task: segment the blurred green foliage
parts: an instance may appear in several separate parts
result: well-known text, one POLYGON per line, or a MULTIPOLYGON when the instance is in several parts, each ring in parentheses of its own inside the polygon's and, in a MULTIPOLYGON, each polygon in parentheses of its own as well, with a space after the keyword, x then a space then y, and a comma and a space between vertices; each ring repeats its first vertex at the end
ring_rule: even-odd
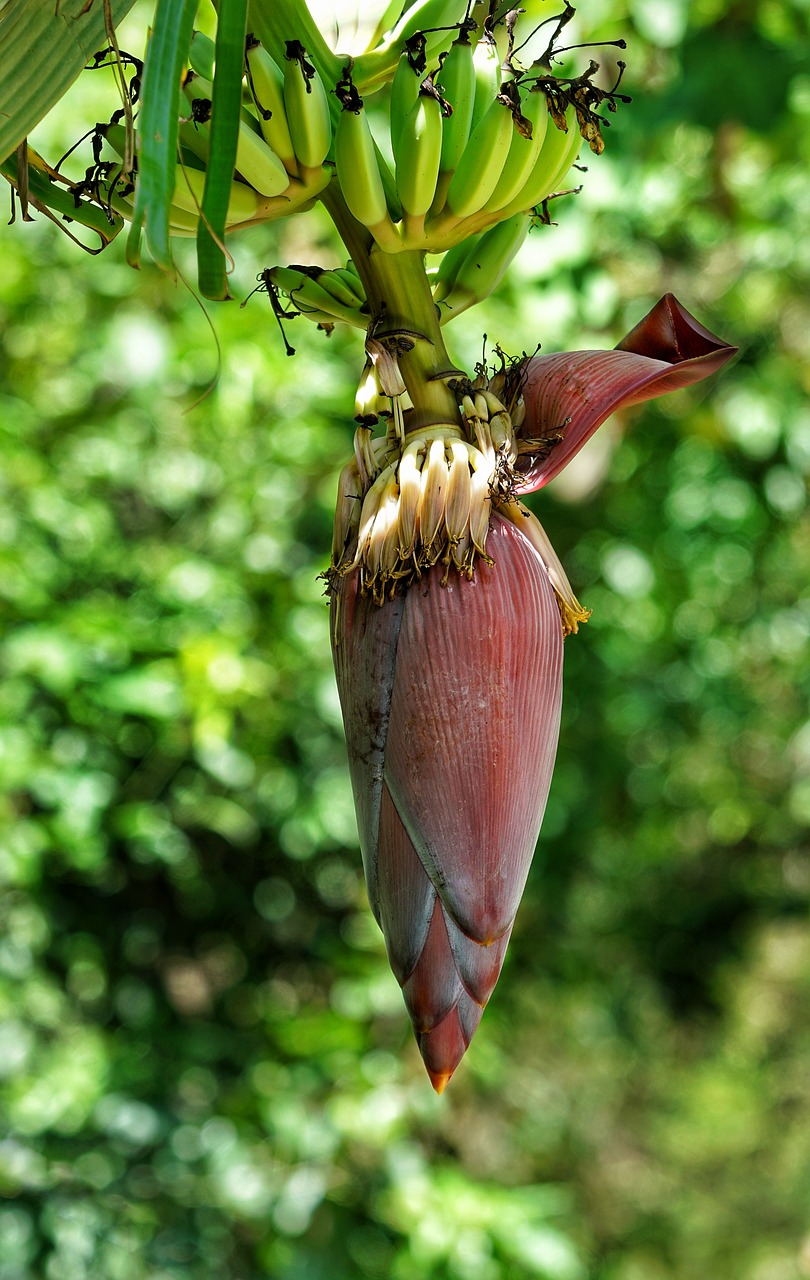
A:
MULTIPOLYGON (((810 1275, 810 932, 808 928, 810 464, 810 89, 806 3, 588 0, 582 7, 587 35, 628 37, 630 107, 611 120, 606 155, 589 163, 582 194, 553 210, 560 226, 536 229, 497 299, 456 321, 449 342, 469 368, 480 355, 483 331, 513 351, 539 339, 546 350, 614 344, 666 289, 743 352, 723 378, 613 420, 560 480, 534 502, 594 618, 568 643, 563 735, 548 815, 501 982, 448 1094, 433 1097, 364 895, 319 574, 327 558, 336 470, 349 450, 358 338, 290 325, 296 358, 286 359, 265 298, 213 310, 223 364, 217 388, 193 408, 217 369, 215 341, 192 297, 150 269, 130 273, 119 247, 87 260, 45 221, 3 229, 0 281, 0 673, 0 1017, 0 1280, 319 1280, 524 1280, 800 1279, 810 1275)), ((257 271, 275 261, 338 261, 326 224, 313 215, 241 238, 233 292, 244 299, 257 271)), ((85 116, 63 110, 39 135, 58 152, 97 117, 98 79, 85 116)))

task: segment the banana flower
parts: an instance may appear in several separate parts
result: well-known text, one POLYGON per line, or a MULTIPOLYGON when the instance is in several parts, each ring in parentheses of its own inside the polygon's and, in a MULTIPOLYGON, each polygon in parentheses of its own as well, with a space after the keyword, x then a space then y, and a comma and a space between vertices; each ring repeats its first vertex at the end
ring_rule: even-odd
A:
POLYGON ((539 524, 514 495, 539 489, 558 474, 611 412, 695 383, 719 369, 736 350, 708 332, 668 294, 613 351, 588 351, 528 358, 518 369, 526 414, 518 427, 510 490, 499 498, 494 489, 485 554, 469 577, 437 564, 381 604, 364 587, 359 571, 342 577, 332 588, 333 652, 369 898, 412 1021, 418 1045, 434 1088, 441 1093, 467 1049, 497 980, 538 837, 552 777, 561 713, 563 637, 585 617, 539 524))

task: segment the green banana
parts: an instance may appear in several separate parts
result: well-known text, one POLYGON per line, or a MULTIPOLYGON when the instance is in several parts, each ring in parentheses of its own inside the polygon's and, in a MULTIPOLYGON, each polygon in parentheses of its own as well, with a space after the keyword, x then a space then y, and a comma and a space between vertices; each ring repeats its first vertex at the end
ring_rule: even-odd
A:
MULTIPOLYGON (((170 233, 175 236, 188 237, 197 234, 199 218, 172 204, 169 209, 169 217, 170 233)), ((134 213, 134 198, 130 196, 125 197, 118 194, 114 187, 110 190, 108 199, 111 208, 126 218, 131 221, 134 213)))
POLYGON ((532 173, 541 153, 549 124, 549 115, 546 95, 539 91, 529 93, 521 108, 522 113, 531 126, 533 136, 527 138, 515 127, 504 167, 494 192, 484 206, 485 211, 496 211, 508 205, 524 187, 532 173))
POLYGON ((473 252, 482 235, 477 234, 459 241, 444 254, 432 282, 432 291, 435 304, 443 301, 451 291, 463 262, 469 253, 473 252))
POLYGON ((216 46, 214 41, 202 31, 194 30, 192 37, 189 52, 189 62, 193 72, 209 81, 213 81, 215 65, 216 46))
POLYGON ((284 71, 284 104, 293 147, 298 163, 304 170, 320 168, 326 158, 332 142, 332 130, 328 100, 322 79, 314 66, 307 62, 304 48, 293 41, 288 43, 284 71))
MULTIPOLYGON (((196 219, 199 215, 205 183, 205 172, 185 164, 176 166, 174 194, 170 211, 170 223, 173 219, 178 226, 187 229, 188 215, 192 215, 196 219)), ((254 189, 240 182, 232 182, 226 221, 233 223, 249 221, 257 216, 261 203, 260 198, 254 189)), ((125 147, 125 129, 123 125, 108 125, 104 133, 111 147, 123 158, 125 147)))
POLYGON ((407 53, 403 53, 400 58, 391 84, 389 108, 389 126, 392 149, 396 157, 401 131, 418 98, 422 78, 421 74, 413 70, 407 53))
POLYGON ((470 131, 474 130, 488 109, 493 99, 499 91, 501 80, 501 64, 496 44, 493 39, 480 40, 473 52, 473 56, 475 87, 470 131))
POLYGON ((342 280, 343 284, 352 296, 353 300, 352 305, 359 307, 365 305, 366 299, 365 290, 356 272, 351 270, 347 267, 333 268, 330 274, 335 275, 342 280))
POLYGON ((467 33, 463 32, 452 46, 442 64, 437 83, 443 96, 452 108, 452 115, 445 120, 443 130, 440 169, 442 175, 454 172, 460 160, 470 135, 475 94, 475 75, 474 52, 467 33))
POLYGON ((418 32, 423 32, 427 35, 439 34, 434 29, 452 27, 464 20, 468 6, 467 0, 416 0, 403 13, 391 33, 391 43, 405 42, 418 32))
POLYGON ((390 216, 377 153, 362 99, 355 93, 348 96, 335 130, 335 161, 337 176, 343 196, 352 215, 369 229, 382 248, 400 248, 399 236, 390 216))
POLYGON ((320 272, 317 277, 318 284, 323 288, 340 304, 354 310, 359 310, 366 300, 360 297, 347 283, 339 269, 328 269, 320 272))
MULTIPOLYGON (((270 197, 282 194, 289 185, 290 178, 280 158, 246 119, 240 119, 236 158, 236 169, 260 194, 270 197)), ((192 106, 193 113, 195 102, 211 102, 213 87, 210 82, 197 75, 187 75, 183 85, 183 91, 192 106)), ((203 120, 196 125, 196 135, 200 151, 192 143, 190 130, 185 131, 184 138, 192 150, 199 155, 204 147, 205 153, 201 158, 207 158, 208 148, 208 126, 203 120)))
POLYGON ((298 176, 298 166, 287 119, 284 101, 284 73, 267 51, 258 43, 247 49, 246 57, 249 74, 248 81, 258 112, 260 129, 265 140, 281 160, 286 170, 293 176, 298 176))
MULTIPOLYGON (((189 213, 198 214, 202 204, 206 173, 188 166, 177 166, 177 171, 173 199, 173 203, 189 213)), ((226 220, 230 224, 250 221, 258 216, 261 206, 261 198, 253 188, 235 180, 231 185, 226 220)))
POLYGON ((487 297, 496 289, 511 262, 523 243, 529 228, 530 220, 525 213, 520 213, 498 224, 482 235, 463 258, 456 273, 454 283, 442 302, 442 318, 445 322, 487 297))
POLYGON ((460 219, 479 211, 495 191, 504 166, 514 125, 509 107, 497 100, 492 101, 488 109, 470 135, 467 145, 448 187, 446 205, 451 214, 460 219))
MULTIPOLYGON (((441 155, 443 122, 440 102, 435 96, 421 93, 412 109, 400 133, 398 146, 395 152, 397 191, 405 217, 423 221, 434 199, 441 155)), ((406 220, 405 229, 406 239, 410 230, 420 236, 424 226, 409 228, 406 220)))
POLYGON ((568 131, 564 132, 553 126, 548 127, 545 139, 533 171, 520 191, 500 212, 502 217, 537 206, 552 193, 573 164, 581 145, 581 140, 574 111, 570 109, 566 116, 568 131))
POLYGON ((362 329, 367 329, 368 317, 354 308, 346 307, 335 299, 318 281, 299 269, 277 266, 268 271, 269 278, 276 287, 289 296, 294 305, 304 313, 311 312, 326 316, 332 320, 339 319, 362 329))

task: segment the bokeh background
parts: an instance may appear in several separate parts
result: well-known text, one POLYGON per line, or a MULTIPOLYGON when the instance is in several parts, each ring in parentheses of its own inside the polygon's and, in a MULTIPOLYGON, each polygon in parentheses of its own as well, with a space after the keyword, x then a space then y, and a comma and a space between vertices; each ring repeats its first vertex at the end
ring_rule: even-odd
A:
MULTIPOLYGON (((222 353, 220 374, 214 336, 192 295, 151 268, 129 271, 120 241, 100 258, 85 257, 45 219, 0 230, 0 673, 0 1077, 0 1280, 422 1280, 799 1280, 810 1275, 810 861, 810 720, 808 716, 810 387, 810 73, 806 0, 582 0, 583 33, 628 40, 630 106, 611 119, 606 155, 589 163, 582 193, 553 209, 557 226, 536 228, 499 296, 450 327, 451 350, 469 368, 480 356, 484 332, 510 351, 612 346, 667 289, 742 353, 719 379, 611 420, 568 473, 533 501, 593 618, 567 645, 562 741, 548 814, 501 980, 468 1055, 443 1099, 432 1095, 364 893, 322 593, 337 469, 350 449, 359 338, 294 322, 288 359, 264 297, 209 308, 222 353)), ((241 301, 265 264, 339 261, 327 224, 314 215, 242 236, 232 290, 241 301)), ((94 73, 35 137, 51 160, 115 105, 108 73, 94 73)))

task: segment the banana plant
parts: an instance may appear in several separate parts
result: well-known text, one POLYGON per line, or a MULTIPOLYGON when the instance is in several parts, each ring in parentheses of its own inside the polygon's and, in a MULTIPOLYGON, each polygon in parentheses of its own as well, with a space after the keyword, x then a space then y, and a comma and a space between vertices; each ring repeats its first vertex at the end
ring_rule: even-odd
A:
POLYGON ((197 0, 158 0, 144 59, 121 51, 115 32, 128 0, 60 0, 10 0, 0 16, 0 68, 8 84, 29 87, 0 122, 0 168, 25 207, 70 215, 109 241, 127 221, 127 259, 137 267, 144 247, 171 274, 176 236, 196 237, 199 291, 213 300, 228 297, 228 240, 240 228, 325 206, 348 259, 342 268, 270 266, 260 276, 280 318, 288 306, 325 329, 344 322, 364 333, 351 456, 340 476, 328 584, 333 652, 367 887, 431 1082, 441 1093, 466 1051, 497 980, 537 842, 552 776, 560 721, 564 642, 587 618, 541 525, 520 498, 553 480, 611 412, 695 382, 718 370, 735 353, 667 294, 614 351, 523 357, 470 371, 456 367, 445 345, 445 324, 495 290, 533 223, 547 222, 547 201, 560 197, 583 144, 601 154, 607 117, 627 95, 597 82, 598 64, 562 75, 560 41, 573 9, 549 20, 536 0, 510 11, 485 0, 380 0, 362 5, 340 0, 219 0, 215 32, 196 30, 197 0), (107 58, 117 67, 124 104, 92 133, 93 161, 83 183, 72 183, 26 146, 25 137, 84 65, 107 58), (31 90, 25 75, 34 59, 54 81, 46 91, 31 90))

